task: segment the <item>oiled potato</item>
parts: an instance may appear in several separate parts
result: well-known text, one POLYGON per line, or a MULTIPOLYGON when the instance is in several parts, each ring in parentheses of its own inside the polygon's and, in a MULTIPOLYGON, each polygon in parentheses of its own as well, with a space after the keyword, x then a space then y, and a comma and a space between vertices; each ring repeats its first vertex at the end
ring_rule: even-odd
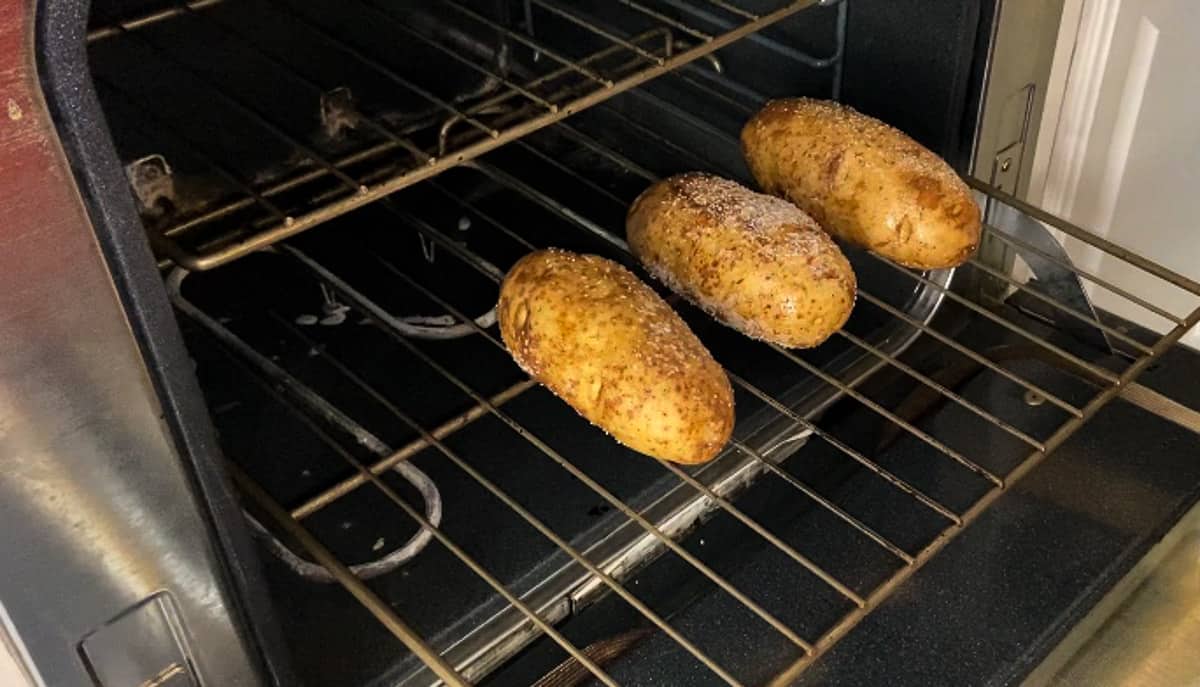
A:
POLYGON ((710 174, 688 173, 663 180, 650 187, 634 203, 627 216, 627 236, 631 249, 648 270, 672 289, 723 322, 749 336, 791 347, 813 347, 826 339, 847 321, 856 296, 856 279, 848 261, 833 242, 809 216, 789 202, 752 191, 736 183, 710 174))
POLYGON ((734 424, 733 395, 727 376, 686 324, 654 291, 621 265, 601 257, 551 249, 526 255, 508 272, 500 291, 498 318, 502 338, 519 366, 588 419, 628 447, 648 455, 680 463, 700 463, 713 459, 728 441, 734 424))
POLYGON ((943 160, 895 128, 834 102, 802 98, 770 101, 742 130, 743 153, 756 180, 766 192, 784 197, 808 212, 830 233, 907 266, 922 269, 950 267, 963 263, 976 249, 980 235, 980 210, 967 186, 943 160))

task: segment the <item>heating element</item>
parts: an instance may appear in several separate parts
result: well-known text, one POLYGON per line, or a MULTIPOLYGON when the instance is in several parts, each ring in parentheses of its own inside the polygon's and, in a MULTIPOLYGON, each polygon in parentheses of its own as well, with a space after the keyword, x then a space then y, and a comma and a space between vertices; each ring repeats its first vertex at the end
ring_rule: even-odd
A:
POLYGON ((640 191, 662 176, 698 168, 745 180, 736 132, 767 97, 712 53, 736 40, 757 41, 762 52, 822 75, 828 95, 838 95, 846 4, 831 10, 832 57, 811 57, 759 33, 816 2, 758 3, 618 0, 600 22, 585 4, 527 1, 516 18, 447 0, 434 4, 462 33, 425 31, 429 17, 361 4, 381 33, 441 55, 447 94, 414 80, 369 51, 369 39, 279 0, 241 4, 197 1, 139 19, 96 26, 90 35, 98 84, 121 148, 149 152, 128 167, 153 242, 172 266, 166 281, 185 328, 252 523, 290 581, 280 595, 335 613, 334 580, 393 638, 392 648, 339 665, 359 682, 464 684, 481 680, 532 641, 549 641, 601 684, 617 684, 600 659, 558 628, 604 596, 620 597, 649 630, 667 636, 716 682, 788 684, 1200 320, 1200 285, 975 181, 989 237, 1079 288, 1062 292, 973 259, 958 271, 914 272, 866 252, 849 251, 861 285, 854 317, 825 347, 802 352, 746 341, 677 301, 677 307, 731 375, 739 419, 731 445, 711 464, 685 468, 622 450, 552 398, 512 365, 497 334, 493 307, 503 271, 524 253, 551 245, 599 253, 635 267, 621 233, 625 210, 640 191), (664 556, 748 615, 774 657, 759 675, 731 670, 727 654, 745 647, 701 644, 629 583, 634 574, 664 556), (703 523, 719 516, 775 553, 797 580, 786 600, 765 594, 704 549, 703 523), (1194 297, 1194 310, 1176 313, 1074 266, 1047 236, 1102 252, 1194 297), (346 87, 320 57, 309 61, 254 27, 279 21, 378 81, 404 90, 402 112, 367 98, 368 88, 346 87), (769 482, 791 494, 790 508, 823 526, 824 542, 783 536, 747 495, 769 482), (1105 288, 1162 321, 1159 335, 1094 310, 1074 295, 1105 288), (226 118, 201 126, 168 97, 171 77, 194 87, 226 118), (275 92, 215 76, 250 59, 289 86, 275 92), (239 46, 223 65, 168 39, 185 34, 239 46), (268 418, 289 453, 255 457, 268 418), (227 145, 252 131, 269 140, 240 158, 227 145), (143 85, 120 70, 150 58, 157 76, 143 85), (870 417, 878 431, 865 438, 843 415, 870 417), (511 537, 529 550, 496 550, 487 540, 511 537), (941 407, 954 416, 953 432, 929 410, 941 407), (148 129, 124 133, 119 123, 135 121, 148 129))

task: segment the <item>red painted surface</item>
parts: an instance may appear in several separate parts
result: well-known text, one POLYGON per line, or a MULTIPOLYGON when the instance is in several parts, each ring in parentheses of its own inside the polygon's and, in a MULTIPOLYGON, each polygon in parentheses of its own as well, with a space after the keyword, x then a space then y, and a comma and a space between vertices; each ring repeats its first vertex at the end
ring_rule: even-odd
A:
MULTIPOLYGON (((33 5, 29 0, 0 0, 0 319, 9 322, 19 318, 41 316, 62 317, 81 305, 78 293, 68 296, 70 290, 52 286, 61 279, 69 280, 86 252, 90 263, 98 251, 68 165, 57 138, 38 83, 33 41, 33 5)), ((0 329, 0 347, 5 348, 5 332, 0 329)))
MULTIPOLYGON (((229 597, 213 573, 213 548, 177 455, 172 449, 150 381, 72 173, 41 94, 35 60, 33 0, 0 0, 0 553, 3 557, 0 588, 4 609, 48 685, 92 685, 79 654, 80 641, 152 595, 168 589, 187 630, 178 635, 195 638, 192 659, 203 684, 227 686, 258 684, 249 656, 228 614, 229 597)), ((163 666, 118 660, 154 676, 163 666)))

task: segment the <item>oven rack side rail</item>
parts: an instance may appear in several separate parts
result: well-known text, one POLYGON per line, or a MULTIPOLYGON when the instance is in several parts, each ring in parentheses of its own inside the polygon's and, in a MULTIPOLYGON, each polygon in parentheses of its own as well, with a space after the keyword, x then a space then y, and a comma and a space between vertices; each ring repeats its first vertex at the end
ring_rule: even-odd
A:
MULTIPOLYGON (((235 196, 199 209, 151 233, 152 242, 160 255, 191 271, 211 269, 277 243, 484 154, 496 148, 705 58, 716 71, 721 68, 715 52, 749 36, 803 67, 833 70, 833 98, 838 96, 847 12, 844 0, 777 0, 763 13, 750 12, 733 0, 680 3, 675 0, 616 0, 613 8, 653 27, 633 33, 616 29, 555 0, 525 0, 526 14, 539 12, 575 27, 601 46, 586 56, 572 57, 551 39, 505 25, 454 0, 438 0, 465 23, 488 28, 555 69, 524 81, 486 61, 469 57, 409 27, 372 0, 363 2, 377 11, 387 30, 426 45, 449 64, 463 66, 490 80, 497 90, 462 102, 437 95, 347 39, 303 16, 285 0, 269 0, 275 10, 299 21, 346 52, 366 70, 373 71, 435 112, 435 127, 426 122, 401 126, 358 109, 344 89, 318 80, 258 45, 254 36, 216 13, 225 0, 184 0, 144 16, 106 21, 91 28, 88 42, 131 41, 149 49, 156 59, 197 79, 234 110, 292 149, 304 165, 288 177, 259 184, 234 171, 228 160, 207 160, 235 196), (258 102, 227 92, 219 81, 173 58, 170 48, 142 35, 145 30, 163 21, 183 18, 206 22, 312 88, 314 99, 325 107, 349 109, 356 126, 371 133, 378 142, 338 157, 324 152, 271 119, 258 102), (812 6, 837 4, 836 48, 829 56, 813 56, 762 35, 761 31, 812 6), (277 201, 281 196, 315 182, 329 184, 309 204, 297 208, 277 201), (420 143, 417 135, 436 130, 436 144, 420 143), (236 215, 233 228, 219 224, 236 215)), ((153 112, 154 103, 141 102, 114 78, 97 74, 99 85, 133 103, 158 125, 185 139, 190 134, 153 112)), ((171 173, 169 163, 151 156, 130 164, 151 163, 152 185, 171 173)), ((140 190, 135 182, 135 195, 154 194, 140 190)))
MULTIPOLYGON (((993 503, 1113 399, 1200 320, 1200 284, 983 185, 974 184, 997 202, 1005 203, 1194 296, 1197 307, 1183 314, 1168 311, 1130 290, 1116 292, 1173 323, 1165 334, 1125 341, 1122 366, 1105 366, 1086 360, 998 311, 986 308, 918 273, 874 257, 918 285, 936 291, 1060 360, 1063 367, 1078 373, 1094 389, 1084 404, 1063 400, 1020 374, 958 343, 932 323, 914 320, 869 291, 862 294, 866 306, 878 308, 942 346, 979 363, 983 371, 1053 401, 1039 406, 1043 412, 1057 411, 1063 418, 1048 435, 1025 438, 1029 451, 1008 470, 983 469, 971 456, 955 449, 862 394, 855 381, 845 381, 783 349, 773 350, 836 393, 897 424, 902 431, 942 453, 949 467, 968 472, 989 485, 987 492, 964 510, 954 510, 894 474, 814 420, 797 413, 793 407, 734 374, 733 381, 804 432, 804 440, 825 442, 910 497, 915 508, 928 508, 945 518, 945 529, 918 550, 904 550, 819 494, 814 494, 772 460, 739 440, 729 449, 760 466, 763 473, 785 481, 896 558, 898 569, 873 589, 856 589, 753 522, 746 522, 733 498, 722 495, 703 475, 663 463, 663 470, 678 477, 680 488, 743 521, 746 527, 843 595, 851 610, 817 636, 801 636, 741 589, 683 550, 671 535, 670 513, 652 513, 624 503, 504 410, 506 401, 529 385, 490 398, 416 348, 395 330, 390 337, 461 389, 472 409, 431 430, 396 408, 396 418, 421 434, 421 441, 458 466, 551 541, 602 588, 616 594, 726 683, 740 684, 739 679, 631 593, 616 573, 613 558, 596 558, 560 536, 448 446, 443 439, 478 416, 491 415, 533 445, 552 462, 578 478, 620 512, 658 548, 681 554, 691 567, 741 603, 794 645, 798 661, 779 675, 774 684, 785 685, 847 633, 993 503)), ((384 603, 366 597, 365 605, 407 646, 412 647, 448 685, 478 677, 478 652, 459 662, 438 655, 384 603)), ((441 542, 453 541, 397 495, 379 476, 381 471, 413 454, 414 448, 405 447, 369 466, 340 451, 357 473, 354 484, 333 487, 339 499, 368 483, 381 491, 420 526, 436 532, 441 542)), ((561 608, 541 600, 523 599, 520 603, 463 550, 452 548, 456 556, 508 599, 533 636, 562 619, 561 608)), ((431 241, 487 278, 497 279, 492 263, 398 208, 389 208, 405 227, 431 241)), ((503 347, 494 333, 438 294, 397 270, 397 280, 427 296, 492 345, 503 347)), ((889 355, 880 355, 855 333, 840 333, 859 348, 907 374, 948 402, 961 404, 966 400, 889 355)), ((300 518, 322 504, 302 504, 288 511, 251 484, 247 495, 263 504, 284 531, 303 529, 300 518)), ((300 540, 360 601, 364 584, 345 565, 324 555, 322 545, 305 537, 300 540)), ((588 663, 586 653, 556 633, 546 633, 601 682, 612 683, 603 667, 588 663)), ((367 299, 351 303, 366 317, 387 328, 387 313, 367 299)), ((281 250, 304 262, 325 280, 334 275, 304 254, 284 246, 281 250)), ((1121 289, 1067 263, 1062 266, 1099 287, 1121 289)), ((985 231, 1001 240, 1020 241, 1004 229, 989 223, 985 231)), ((985 420, 1002 429, 1004 420, 981 408, 985 420)), ((580 231, 596 232, 597 226, 578 221, 580 231)), ((982 270, 987 266, 969 263, 963 271, 982 270)), ((514 227, 502 227, 520 242, 514 227)), ((620 238, 610 237, 612 246, 621 246, 620 238)), ((1093 326, 1110 327, 1095 317, 1093 326)), ((1030 288, 1014 280, 1013 289, 1030 288)))

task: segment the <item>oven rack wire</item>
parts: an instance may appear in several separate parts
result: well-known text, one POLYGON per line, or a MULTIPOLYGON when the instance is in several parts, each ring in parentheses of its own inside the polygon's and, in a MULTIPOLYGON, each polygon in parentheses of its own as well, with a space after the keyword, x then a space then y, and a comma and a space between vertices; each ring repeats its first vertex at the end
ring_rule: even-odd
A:
MULTIPOLYGON (((427 106, 433 115, 404 124, 356 107, 354 95, 336 83, 322 81, 293 67, 287 58, 264 48, 250 31, 219 14, 223 0, 185 0, 144 15, 125 19, 99 18, 87 35, 92 46, 116 38, 137 43, 159 59, 197 79, 212 95, 294 151, 299 163, 294 173, 262 184, 245 180, 224 161, 211 159, 195 145, 233 192, 231 197, 196 209, 151 232, 157 252, 192 271, 210 269, 275 244, 618 95, 703 58, 720 70, 715 51, 749 36, 801 66, 832 71, 832 97, 838 98, 847 12, 842 0, 779 0, 755 5, 735 0, 706 0, 697 4, 672 0, 614 0, 613 5, 623 16, 603 24, 571 4, 554 0, 523 0, 524 22, 520 30, 486 15, 461 0, 438 0, 437 4, 465 25, 498 33, 508 54, 527 56, 515 66, 450 45, 440 35, 425 35, 376 0, 364 0, 385 30, 426 46, 447 64, 461 66, 486 80, 478 95, 466 99, 444 96, 300 11, 287 0, 269 0, 273 11, 296 21, 343 53, 359 69, 376 73, 412 100, 427 106), (215 75, 180 60, 164 40, 146 35, 166 20, 203 22, 305 84, 320 107, 325 127, 350 126, 370 134, 374 143, 335 157, 274 122, 256 101, 231 94, 215 75), (761 31, 813 5, 837 5, 836 49, 828 56, 812 56, 766 37, 761 31), (557 36, 540 36, 535 28, 548 20, 578 31, 587 53, 568 49, 557 36), (306 189, 306 202, 291 202, 299 189, 306 189)), ((151 185, 159 189, 171 166, 149 155, 151 185)), ((100 86, 135 101, 118 76, 95 75, 100 86)), ((137 109, 154 111, 154 104, 142 102, 137 109)), ((190 136, 167 122, 179 138, 190 136)))
MULTIPOLYGON (((276 250, 297 260, 355 310, 388 332, 392 339, 460 389, 472 405, 468 411, 429 430, 393 404, 394 417, 418 433, 420 438, 370 466, 357 460, 330 439, 330 446, 354 468, 356 475, 287 510, 242 473, 234 473, 246 494, 297 540, 409 648, 418 654, 446 684, 465 684, 481 675, 469 664, 455 664, 431 648, 302 526, 303 519, 365 484, 379 490, 503 596, 539 632, 544 632, 602 684, 614 684, 613 679, 582 650, 553 629, 553 620, 538 614, 548 610, 523 603, 380 479, 379 474, 428 446, 459 467, 590 573, 601 585, 616 594, 708 668, 715 679, 731 684, 742 684, 664 618, 655 613, 610 572, 608 560, 595 560, 563 539, 446 444, 445 438, 478 418, 490 415, 532 444, 553 463, 575 476, 654 539, 657 545, 682 557, 694 570, 741 603, 794 645, 797 660, 773 682, 785 685, 848 632, 996 500, 1070 436, 1200 320, 1200 306, 1182 315, 1169 312, 1124 289, 1131 303, 1143 303, 1172 322, 1170 331, 1151 340, 1134 336, 1099 319, 1056 304, 1072 317, 1086 317, 1127 344, 1124 368, 1114 369, 1085 360, 995 309, 984 307, 924 274, 886 263, 907 278, 1014 333, 1082 375, 1095 389, 1086 402, 1070 402, 946 335, 931 322, 915 319, 869 291, 860 292, 861 300, 979 365, 987 373, 1016 384, 1062 412, 1066 419, 1045 437, 1033 437, 846 330, 838 333, 856 348, 907 375, 948 402, 960 405, 1028 446, 1027 456, 1004 473, 989 469, 859 392, 857 380, 844 381, 785 349, 769 348, 838 393, 887 419, 905 433, 939 451, 950 464, 986 480, 991 488, 967 508, 955 510, 894 474, 808 417, 736 374, 730 380, 793 423, 808 441, 824 441, 945 520, 944 530, 917 550, 904 550, 795 477, 774 460, 740 440, 729 447, 796 489, 798 495, 825 509, 900 561, 897 571, 872 589, 855 589, 746 516, 735 503, 689 471, 665 462, 661 466, 714 508, 724 511, 842 595, 851 609, 818 636, 800 636, 766 608, 679 545, 665 527, 623 501, 503 410, 506 402, 532 388, 527 379, 489 398, 388 325, 388 312, 300 249, 283 244, 276 250)), ((977 183, 992 201, 1009 203, 1057 229, 1200 298, 1200 285, 1076 227, 977 183)), ((384 206, 404 225, 494 282, 499 278, 490 262, 421 219, 385 202, 384 206)), ((399 269, 391 269, 397 280, 427 296, 493 346, 503 348, 494 330, 477 326, 473 317, 399 269)), ((589 145, 651 182, 655 175, 593 139, 589 145)), ((474 166, 522 194, 537 191, 483 162, 474 166)), ((564 207, 564 217, 573 218, 579 230, 594 233, 606 230, 564 207)), ((277 394, 302 416, 305 402, 288 393, 298 381, 277 394)), ((528 249, 541 247, 524 240, 514 226, 495 227, 528 249)), ((1005 274, 985 271, 1019 291, 1031 288, 1005 274)), ((999 241, 1021 241, 989 223, 985 230, 999 241)), ((226 341, 237 336, 209 320, 208 330, 226 341)), ((371 393, 370 384, 341 366, 349 381, 371 393)), ((186 316, 193 308, 176 288, 172 294, 186 316)), ((625 246, 619 236, 606 236, 613 247, 625 246)), ((1087 281, 1093 276, 1063 264, 1087 281)), ((967 269, 986 268, 973 262, 967 269)))

